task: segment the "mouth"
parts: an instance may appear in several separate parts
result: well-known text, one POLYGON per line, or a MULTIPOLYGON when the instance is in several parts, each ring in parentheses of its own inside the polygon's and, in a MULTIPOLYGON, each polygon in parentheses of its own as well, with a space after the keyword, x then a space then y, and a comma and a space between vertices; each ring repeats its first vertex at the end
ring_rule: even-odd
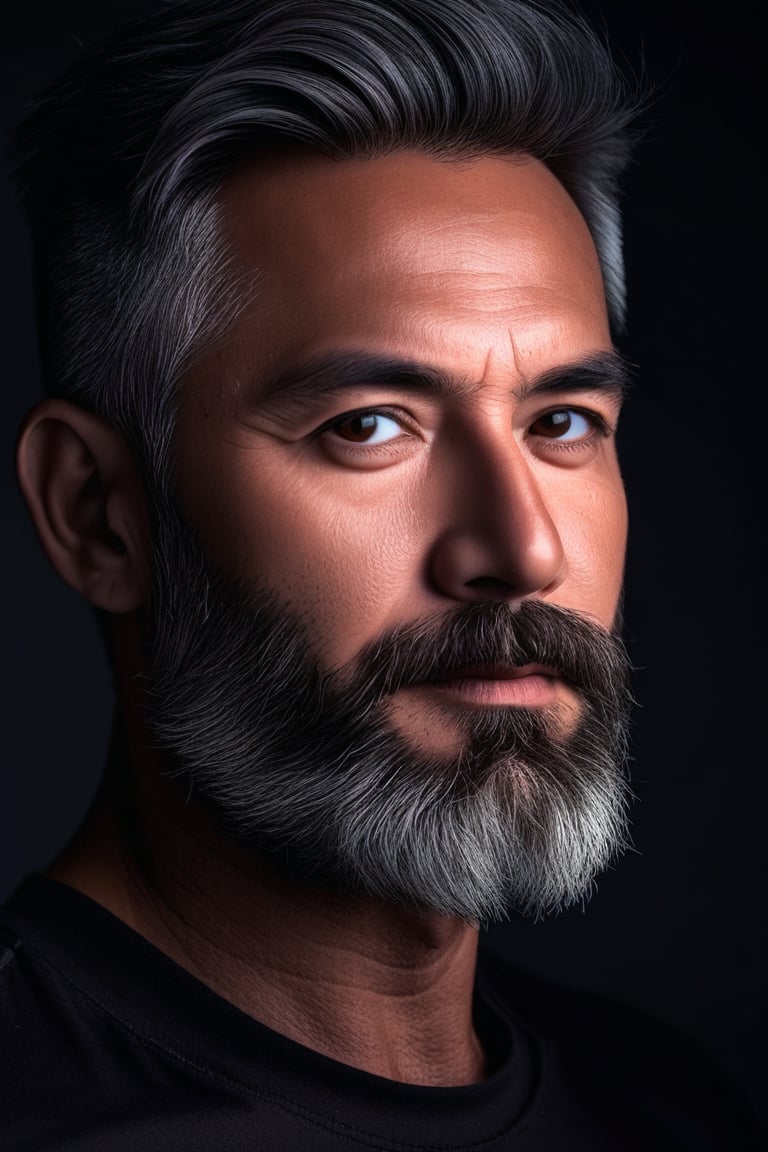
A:
POLYGON ((508 706, 545 707, 554 703, 563 678, 555 668, 538 664, 531 664, 519 666, 493 663, 465 666, 451 671, 425 685, 465 706, 496 707, 508 706))

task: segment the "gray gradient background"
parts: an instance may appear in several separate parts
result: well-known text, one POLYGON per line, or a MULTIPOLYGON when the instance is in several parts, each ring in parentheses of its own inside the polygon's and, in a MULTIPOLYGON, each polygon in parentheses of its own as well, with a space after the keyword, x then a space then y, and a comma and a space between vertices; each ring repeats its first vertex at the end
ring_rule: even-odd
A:
MULTIPOLYGON (((757 105, 763 99, 757 11, 742 3, 705 8, 694 0, 612 3, 596 0, 582 7, 604 23, 632 62, 643 52, 649 77, 661 87, 624 198, 631 323, 622 349, 638 367, 640 385, 626 410, 620 441, 631 512, 626 604, 627 636, 637 669, 633 777, 635 850, 604 876, 588 906, 536 925, 516 919, 488 933, 487 944, 540 973, 647 1008, 698 1039, 741 1084, 766 1119, 765 1064, 757 1039, 765 1024, 764 783, 758 760, 758 633, 764 584, 757 550, 758 460, 764 452, 764 428, 758 406, 758 196, 757 105)), ((2 706, 0 741, 0 898, 29 870, 44 867, 77 825, 97 783, 109 730, 111 702, 108 672, 94 623, 84 604, 50 571, 25 513, 14 479, 13 446, 22 415, 39 396, 28 241, 7 179, 2 190, 3 387, 0 391, 0 470, 4 532, 2 706)), ((138 2, 14 2, 4 8, 2 127, 7 131, 32 93, 116 17, 144 6, 138 2)))

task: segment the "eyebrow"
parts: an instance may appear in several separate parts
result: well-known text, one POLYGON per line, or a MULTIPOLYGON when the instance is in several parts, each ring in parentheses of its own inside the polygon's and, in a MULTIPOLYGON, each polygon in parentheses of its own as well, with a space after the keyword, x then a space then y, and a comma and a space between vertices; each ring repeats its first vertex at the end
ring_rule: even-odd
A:
MULTIPOLYGON (((451 374, 434 366, 411 359, 354 350, 341 350, 315 357, 258 385, 256 401, 261 405, 276 406, 310 404, 320 396, 356 387, 378 386, 423 392, 439 396, 469 396, 477 390, 478 383, 451 374)), ((605 350, 551 369, 529 380, 516 381, 509 390, 519 401, 532 396, 564 391, 601 393, 620 403, 631 389, 631 372, 627 362, 617 351, 605 350)))

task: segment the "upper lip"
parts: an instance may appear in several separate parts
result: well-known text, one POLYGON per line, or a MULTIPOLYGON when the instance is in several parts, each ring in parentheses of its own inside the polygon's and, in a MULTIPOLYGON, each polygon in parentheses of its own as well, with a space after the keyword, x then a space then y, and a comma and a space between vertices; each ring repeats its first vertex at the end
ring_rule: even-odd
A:
POLYGON ((521 678, 532 675, 542 675, 552 677, 556 677, 560 675, 557 670, 549 666, 536 663, 521 665, 515 665, 500 663, 479 664, 467 665, 452 670, 435 677, 435 681, 440 682, 469 679, 500 680, 509 680, 521 678))

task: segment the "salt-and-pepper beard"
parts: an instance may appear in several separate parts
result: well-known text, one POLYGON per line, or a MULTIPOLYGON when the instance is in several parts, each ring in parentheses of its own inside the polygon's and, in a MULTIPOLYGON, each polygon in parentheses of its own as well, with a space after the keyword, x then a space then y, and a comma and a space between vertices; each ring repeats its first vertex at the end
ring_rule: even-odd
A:
MULTIPOLYGON (((159 744, 174 755, 180 771, 213 808, 228 832, 282 858, 304 878, 482 923, 507 916, 512 908, 538 916, 583 898, 596 876, 626 844, 628 786, 624 772, 629 706, 629 661, 620 639, 576 613, 532 599, 513 609, 500 602, 474 602, 375 639, 349 668, 325 672, 313 658, 301 617, 271 593, 247 590, 209 566, 194 533, 172 506, 165 505, 156 519, 155 587, 147 688, 153 725, 159 744), (434 756, 409 744, 387 720, 387 700, 399 689, 475 664, 543 664, 557 669, 577 691, 582 709, 577 726, 566 735, 556 711, 509 707, 463 711, 459 754, 434 756)), ((445 713, 425 711, 424 726, 446 722, 445 713)))

